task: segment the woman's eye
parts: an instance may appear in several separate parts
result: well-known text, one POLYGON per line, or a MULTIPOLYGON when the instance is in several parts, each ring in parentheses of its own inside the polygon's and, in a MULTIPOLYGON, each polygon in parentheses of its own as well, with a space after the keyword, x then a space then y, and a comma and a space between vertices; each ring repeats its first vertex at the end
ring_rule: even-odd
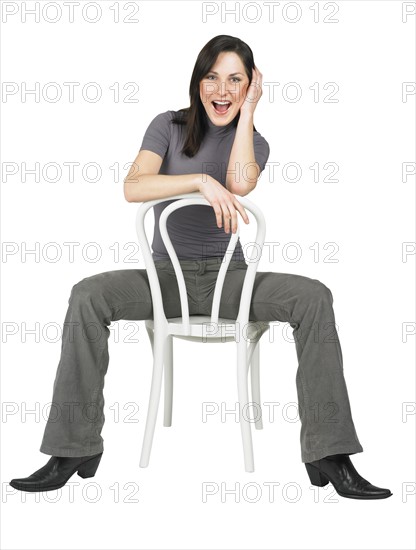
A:
MULTIPOLYGON (((234 78, 230 79, 236 82, 240 82, 241 80, 241 79, 237 77, 232 77, 234 78)), ((216 77, 214 76, 216 75, 208 75, 206 78, 209 80, 216 77)))

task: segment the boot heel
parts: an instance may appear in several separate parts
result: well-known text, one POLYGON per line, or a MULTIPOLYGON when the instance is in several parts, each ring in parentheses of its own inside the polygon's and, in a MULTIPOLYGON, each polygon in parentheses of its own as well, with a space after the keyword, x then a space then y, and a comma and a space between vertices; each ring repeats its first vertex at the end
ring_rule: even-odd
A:
POLYGON ((309 464, 305 463, 305 466, 310 479, 311 484, 315 486, 321 487, 326 486, 329 482, 328 478, 323 474, 315 467, 309 464))
POLYGON ((78 475, 83 478, 95 477, 94 476, 98 468, 102 455, 102 454, 99 455, 89 460, 80 465, 78 469, 78 475))

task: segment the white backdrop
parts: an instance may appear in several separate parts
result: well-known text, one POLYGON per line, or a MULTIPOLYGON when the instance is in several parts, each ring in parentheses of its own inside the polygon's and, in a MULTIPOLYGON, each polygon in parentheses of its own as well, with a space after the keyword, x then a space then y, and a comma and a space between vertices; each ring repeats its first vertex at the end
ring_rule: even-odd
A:
MULTIPOLYGON (((276 2, 272 16, 270 2, 123 1, 73 2, 73 16, 67 2, 38 2, 37 15, 24 13, 36 8, 34 2, 2 2, 2 225, 2 370, 1 474, 2 482, 2 548, 16 549, 199 549, 414 548, 415 459, 414 292, 415 233, 414 229, 415 3, 390 1, 276 2), (75 475, 62 490, 34 495, 13 490, 7 481, 31 474, 49 459, 39 452, 60 353, 62 327, 72 286, 84 277, 108 270, 145 268, 136 240, 135 217, 138 205, 124 200, 123 180, 137 154, 147 126, 157 113, 187 107, 189 82, 196 57, 207 41, 220 33, 237 36, 249 44, 263 77, 263 95, 254 115, 255 128, 270 142, 270 160, 254 191, 248 197, 262 208, 267 222, 266 244, 259 270, 293 273, 318 279, 331 289, 354 422, 364 451, 351 457, 359 473, 374 484, 392 489, 393 498, 361 502, 339 497, 332 486, 312 488, 301 460, 295 379, 297 359, 290 325, 275 322, 261 343, 261 387, 264 406, 264 431, 253 431, 256 472, 245 474, 239 424, 233 415, 202 417, 203 403, 216 403, 220 412, 236 406, 235 346, 174 341, 175 373, 173 427, 163 429, 160 409, 149 468, 138 468, 152 367, 151 347, 142 321, 112 323, 109 345, 110 363, 105 385, 104 455, 95 478, 85 481, 75 475)), ((242 244, 249 241, 251 228, 242 224, 242 244)))

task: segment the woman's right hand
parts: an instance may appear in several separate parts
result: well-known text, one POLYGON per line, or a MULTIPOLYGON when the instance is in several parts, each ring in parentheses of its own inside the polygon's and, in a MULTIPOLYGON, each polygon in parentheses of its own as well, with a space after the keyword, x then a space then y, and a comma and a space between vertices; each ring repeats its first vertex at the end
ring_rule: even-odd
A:
POLYGON ((249 218, 244 208, 237 199, 235 195, 228 191, 223 185, 210 175, 204 174, 203 173, 201 181, 199 184, 199 190, 213 207, 216 216, 218 228, 221 228, 222 224, 222 219, 224 219, 224 229, 227 234, 231 227, 234 234, 237 229, 237 210, 241 215, 245 223, 249 224, 249 218))

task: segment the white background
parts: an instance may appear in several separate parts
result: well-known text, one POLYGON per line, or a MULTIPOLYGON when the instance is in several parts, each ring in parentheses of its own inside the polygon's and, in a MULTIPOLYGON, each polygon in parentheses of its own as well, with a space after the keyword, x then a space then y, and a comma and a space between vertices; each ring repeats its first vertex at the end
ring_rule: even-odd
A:
POLYGON ((414 243, 414 175, 402 180, 402 162, 414 162, 414 96, 402 97, 402 86, 415 80, 414 60, 415 15, 402 22, 402 1, 296 2, 299 12, 280 1, 273 22, 263 1, 257 4, 259 16, 243 2, 211 3, 219 11, 202 22, 202 2, 114 2, 98 1, 101 12, 96 23, 88 23, 77 6, 72 24, 63 2, 61 19, 55 24, 29 14, 23 23, 21 11, 35 3, 3 2, 2 45, 2 82, 15 83, 16 93, 2 97, 2 392, 2 547, 13 549, 136 549, 239 549, 414 548, 415 451, 414 426, 414 255, 402 258, 402 242, 414 243), (218 414, 202 422, 202 402, 214 402, 232 409, 236 401, 235 346, 174 341, 175 375, 173 427, 164 429, 159 415, 149 468, 138 468, 153 357, 143 322, 114 322, 109 344, 110 364, 105 384, 104 456, 95 477, 84 481, 75 474, 73 499, 67 486, 56 492, 32 494, 12 490, 7 481, 29 475, 49 459, 38 451, 46 422, 42 409, 50 402, 61 342, 52 325, 62 328, 71 287, 84 277, 108 270, 144 268, 144 262, 137 250, 128 264, 125 244, 137 242, 134 223, 138 205, 125 202, 122 182, 138 152, 144 132, 155 114, 188 106, 189 81, 197 55, 208 40, 221 33, 237 36, 249 44, 263 77, 263 96, 255 112, 254 125, 270 144, 269 164, 249 198, 263 210, 267 223, 266 243, 276 244, 275 259, 264 253, 258 270, 294 273, 316 278, 331 288, 353 418, 364 452, 351 457, 359 473, 376 485, 390 488, 394 496, 380 501, 359 501, 339 497, 331 485, 312 489, 300 456, 300 421, 296 417, 296 351, 289 325, 275 322, 261 345, 261 401, 279 403, 274 421, 265 412, 264 431, 253 431, 256 472, 244 473, 240 428, 231 414, 224 423, 218 414), (28 169, 56 162, 64 171, 55 183, 29 174, 23 183, 24 162, 28 169), (56 102, 20 93, 23 87, 44 89, 47 83, 57 82, 63 97, 56 102), (87 102, 80 92, 88 82, 98 83, 103 97, 96 102, 87 102), (95 263, 82 256, 81 249, 91 242, 98 243, 103 256, 95 263), (80 169, 92 161, 102 168, 98 182, 88 182, 80 169), (302 170, 299 181, 285 180, 283 166, 296 162, 302 170), (42 256, 49 243, 57 243, 63 257, 56 263, 42 256), (323 182, 328 161, 338 165, 337 182, 323 182), (138 403, 137 422, 128 422, 128 403, 138 403), (203 501, 203 485, 208 482, 219 491, 203 501), (20 256, 24 246, 31 249, 39 242, 40 255, 20 256), (296 83, 302 95, 292 102, 294 88, 281 92, 287 83, 296 83), (71 103, 64 82, 79 82, 71 103), (122 88, 131 81, 139 86, 133 103, 126 100, 133 87, 122 88), (301 256, 295 262, 293 246, 284 257, 282 248, 296 242, 301 256), (328 261, 326 243, 336 243, 335 261, 328 261), (231 13, 221 16, 221 7, 241 11, 239 24, 231 13), (63 163, 78 162, 72 182, 63 163), (65 242, 79 243, 72 263, 65 242), (13 5, 18 11, 5 20, 5 4, 13 5), (320 164, 319 181, 314 181, 311 165, 320 164), (334 88, 326 83, 336 83, 335 103, 325 99, 334 88), (268 483, 277 483, 275 497, 269 500, 268 483), (121 97, 116 102, 111 88, 118 82, 121 97), (17 174, 7 176, 6 167, 16 166, 17 174), (25 327, 41 333, 24 337, 25 327), (123 22, 129 13, 140 22, 123 22), (113 256, 114 243, 120 247, 120 257, 113 256), (403 417, 404 402, 413 414, 403 417), (271 162, 280 163, 273 177, 271 162), (317 243, 319 258, 309 248, 317 243), (405 325, 413 335, 402 337, 405 325), (272 98, 271 83, 278 83, 272 98), (40 414, 24 414, 37 408, 40 414), (223 490, 237 488, 234 495, 223 490))

